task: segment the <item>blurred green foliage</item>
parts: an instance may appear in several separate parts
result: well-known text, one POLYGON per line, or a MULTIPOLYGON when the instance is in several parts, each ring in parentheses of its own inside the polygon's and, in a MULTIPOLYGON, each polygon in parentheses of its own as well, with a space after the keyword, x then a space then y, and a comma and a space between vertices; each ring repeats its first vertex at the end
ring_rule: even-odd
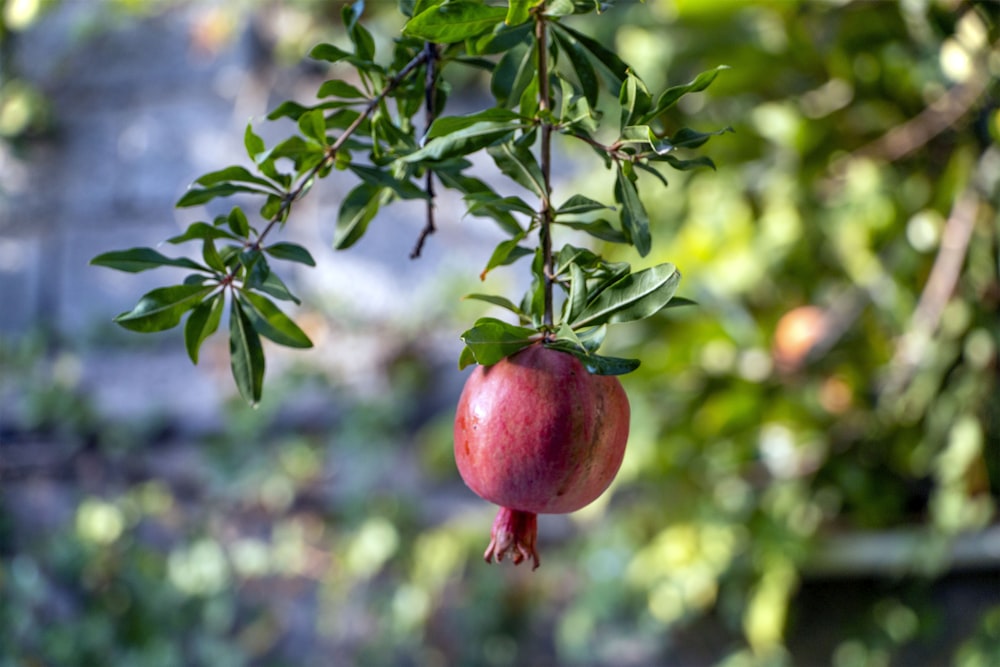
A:
MULTIPOLYGON (((17 377, 31 433, 69 422, 87 430, 63 472, 76 485, 56 493, 44 477, 0 470, 0 665, 655 665, 991 665, 1000 663, 1000 594, 995 549, 1000 472, 1000 394, 997 387, 1000 311, 1000 12, 995 4, 917 1, 896 3, 716 2, 650 0, 624 3, 581 26, 619 49, 651 86, 682 81, 720 62, 731 66, 709 90, 677 109, 735 129, 712 147, 715 173, 669 174, 670 186, 645 201, 655 223, 650 264, 673 260, 686 275, 681 292, 701 304, 620 328, 609 343, 644 364, 624 381, 633 403, 633 433, 620 479, 597 504, 571 516, 540 517, 543 566, 538 572, 484 566, 479 560, 493 512, 462 488, 451 464, 450 413, 418 418, 409 408, 438 374, 418 356, 400 357, 387 371, 393 390, 380 399, 356 399, 304 369, 268 400, 295 400, 296 391, 324 391, 345 410, 332 429, 283 433, 278 411, 234 409, 227 431, 198 443, 162 443, 122 450, 123 426, 100 423, 83 397, 41 363, 42 350, 5 345, 3 383, 17 377), (57 498, 56 519, 35 526, 14 511, 32 492, 57 498)), ((611 192, 603 174, 573 174, 582 191, 611 192)))

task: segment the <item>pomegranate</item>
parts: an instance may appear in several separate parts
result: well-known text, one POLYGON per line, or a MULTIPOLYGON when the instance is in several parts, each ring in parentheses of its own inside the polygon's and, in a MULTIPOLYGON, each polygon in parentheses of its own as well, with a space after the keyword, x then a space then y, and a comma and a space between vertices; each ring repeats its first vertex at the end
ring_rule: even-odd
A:
POLYGON ((454 448, 457 467, 466 485, 480 497, 501 506, 492 529, 491 540, 483 558, 488 562, 501 561, 509 554, 516 565, 529 558, 536 569, 540 563, 536 547, 538 513, 569 513, 588 505, 607 489, 621 465, 628 435, 630 410, 627 397, 617 377, 591 375, 573 355, 535 344, 489 367, 478 366, 468 378, 459 400, 454 427, 454 448))

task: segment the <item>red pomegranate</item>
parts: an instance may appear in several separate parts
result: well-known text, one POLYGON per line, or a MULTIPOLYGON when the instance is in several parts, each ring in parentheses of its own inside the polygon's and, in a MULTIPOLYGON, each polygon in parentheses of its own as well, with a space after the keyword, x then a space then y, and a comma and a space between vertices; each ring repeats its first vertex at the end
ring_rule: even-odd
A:
POLYGON ((490 543, 484 555, 487 562, 500 561, 509 553, 516 565, 529 557, 537 568, 539 564, 536 544, 538 513, 569 513, 590 504, 607 489, 621 465, 628 435, 630 411, 627 395, 616 377, 590 374, 573 355, 535 344, 489 367, 478 366, 468 379, 459 400, 454 428, 455 458, 459 472, 469 488, 484 499, 501 506, 493 526, 490 543))

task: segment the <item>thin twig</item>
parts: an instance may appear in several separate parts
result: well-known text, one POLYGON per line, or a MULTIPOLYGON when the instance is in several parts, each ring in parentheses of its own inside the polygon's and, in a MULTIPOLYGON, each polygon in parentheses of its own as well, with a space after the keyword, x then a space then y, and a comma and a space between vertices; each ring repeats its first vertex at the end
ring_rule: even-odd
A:
POLYGON ((324 158, 306 174, 294 189, 286 193, 277 212, 272 217, 253 245, 254 249, 260 249, 265 238, 276 225, 282 221, 292 204, 302 196, 322 169, 330 168, 335 161, 337 152, 386 97, 406 79, 414 70, 427 61, 428 53, 426 49, 418 54, 401 70, 393 77, 388 80, 384 88, 371 100, 360 114, 324 152, 324 158))
MULTIPOLYGON (((425 135, 436 117, 436 83, 437 71, 436 64, 438 57, 438 47, 435 43, 426 42, 424 52, 427 56, 427 63, 425 79, 425 112, 426 116, 425 135)), ((436 231, 434 212, 435 193, 433 171, 428 170, 425 176, 425 191, 428 197, 426 205, 426 222, 410 255, 410 259, 416 259, 420 257, 426 239, 436 231)))
POLYGON ((906 333, 901 338, 891 364, 892 373, 885 392, 889 396, 895 395, 905 387, 926 354, 931 338, 937 330, 948 303, 956 288, 970 243, 980 202, 974 185, 969 185, 958 197, 946 222, 938 252, 906 333))

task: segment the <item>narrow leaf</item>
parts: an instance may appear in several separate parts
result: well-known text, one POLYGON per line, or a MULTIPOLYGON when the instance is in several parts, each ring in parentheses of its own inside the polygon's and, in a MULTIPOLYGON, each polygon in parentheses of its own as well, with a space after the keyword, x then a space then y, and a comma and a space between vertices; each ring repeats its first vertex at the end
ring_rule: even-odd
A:
POLYGON ((534 155, 528 148, 513 141, 508 141, 488 147, 488 152, 501 172, 523 187, 533 192, 540 197, 545 195, 545 181, 540 167, 534 155))
POLYGON ((258 333, 281 345, 296 348, 312 348, 312 343, 306 334, 282 311, 272 302, 264 296, 246 291, 238 291, 237 296, 241 301, 245 313, 258 333))
POLYGON ((194 307, 215 289, 216 285, 185 284, 155 289, 144 295, 132 310, 118 315, 113 320, 124 328, 134 331, 146 333, 167 330, 177 325, 184 313, 194 307))
POLYGON ((261 399, 265 366, 265 359, 259 336, 252 326, 239 301, 234 299, 231 304, 229 330, 230 328, 230 344, 231 370, 238 389, 242 397, 252 405, 256 405, 261 399))
POLYGON ((223 197, 227 197, 239 193, 260 193, 267 194, 269 191, 256 187, 252 187, 244 185, 237 185, 230 183, 220 183, 215 185, 203 188, 197 188, 193 187, 186 192, 176 203, 176 207, 181 208, 194 206, 206 203, 216 198, 223 197))
POLYGON ((519 318, 525 318, 523 311, 515 304, 507 298, 501 296, 477 293, 473 293, 464 296, 463 299, 477 300, 489 303, 506 309, 519 316, 519 318))
POLYGON ((618 168, 615 188, 615 198, 621 205, 621 212, 620 217, 622 228, 629 240, 635 247, 641 256, 647 255, 651 248, 651 240, 648 215, 639 197, 634 183, 626 176, 621 167, 618 168))
POLYGON ((259 185, 271 190, 275 190, 274 184, 267 180, 253 174, 245 168, 240 166, 231 166, 226 168, 205 174, 198 178, 195 183, 206 186, 210 186, 228 182, 236 182, 251 183, 259 185))
POLYGON ((612 210, 614 208, 580 194, 575 194, 555 210, 555 216, 568 215, 578 215, 591 212, 598 210, 612 210))
POLYGON ((602 219, 587 221, 557 219, 554 223, 567 227, 584 232, 596 238, 606 241, 616 243, 629 243, 628 238, 619 230, 614 227, 606 220, 602 219))
POLYGON ((187 258, 170 258, 151 248, 145 247, 138 247, 126 250, 105 252, 90 260, 90 265, 101 266, 125 272, 136 273, 164 266, 171 266, 184 268, 211 273, 210 269, 187 258))
POLYGON ((700 73, 689 83, 668 88, 659 96, 653 109, 643 118, 642 122, 647 122, 659 116, 674 105, 681 98, 688 93, 704 91, 712 83, 720 72, 730 68, 724 64, 713 69, 700 73))
POLYGON ((617 92, 627 76, 629 66, 612 51, 606 48, 595 40, 559 22, 554 22, 550 24, 556 30, 563 34, 565 38, 579 44, 580 49, 589 57, 597 72, 602 75, 610 89, 617 92))
POLYGON ((195 222, 190 224, 184 233, 167 239, 167 243, 177 244, 191 240, 196 240, 218 239, 222 238, 236 240, 238 237, 225 230, 205 222, 195 222))
POLYGON ((368 224, 375 216, 380 205, 381 188, 365 183, 361 183, 352 190, 343 201, 339 211, 333 246, 337 249, 345 249, 351 246, 361 238, 367 229, 368 224))
POLYGON ((481 318, 476 322, 474 327, 463 333, 461 338, 466 344, 479 364, 489 366, 535 342, 540 338, 540 334, 533 329, 516 326, 494 318, 481 318))
POLYGON ((503 122, 483 121, 474 123, 460 130, 433 138, 422 148, 401 158, 404 162, 411 163, 427 160, 440 160, 467 155, 506 138, 515 131, 527 126, 522 122, 503 122))
POLYGON ((316 266, 316 262, 307 249, 300 245, 288 242, 279 242, 263 248, 264 252, 275 258, 291 261, 303 264, 311 267, 316 266))
POLYGON ((680 274, 673 264, 665 263, 625 276, 599 293, 570 325, 575 329, 609 323, 631 322, 651 316, 666 306, 673 296, 680 281, 680 274))
POLYGON ((225 299, 222 290, 216 296, 199 304, 193 309, 188 317, 185 327, 185 346, 192 363, 198 364, 200 346, 204 341, 217 330, 220 323, 225 299))

